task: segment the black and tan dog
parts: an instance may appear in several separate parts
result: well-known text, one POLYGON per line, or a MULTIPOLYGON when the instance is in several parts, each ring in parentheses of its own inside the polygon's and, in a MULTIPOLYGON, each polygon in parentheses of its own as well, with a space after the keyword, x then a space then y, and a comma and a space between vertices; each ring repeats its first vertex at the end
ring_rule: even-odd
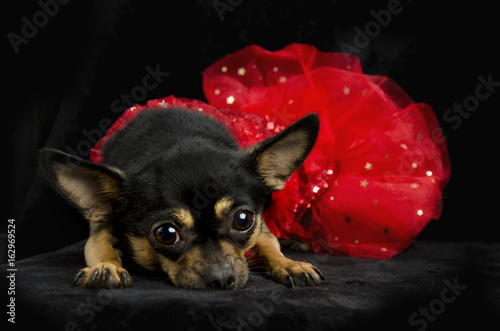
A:
POLYGON ((269 231, 262 218, 268 194, 283 188, 285 182, 306 158, 315 143, 319 128, 318 116, 314 114, 307 115, 277 135, 240 151, 235 139, 222 124, 202 113, 180 109, 154 109, 141 111, 127 126, 111 136, 104 147, 102 164, 96 164, 56 150, 45 148, 39 153, 42 167, 50 183, 65 197, 79 208, 90 224, 90 235, 85 247, 86 268, 80 269, 75 278, 75 284, 83 287, 118 288, 131 286, 131 276, 123 267, 122 258, 129 256, 139 265, 149 270, 162 269, 176 286, 201 289, 239 289, 247 282, 249 270, 245 256, 246 251, 253 249, 273 281, 288 286, 317 284, 324 278, 320 271, 309 263, 290 260, 281 253, 279 242, 269 231))

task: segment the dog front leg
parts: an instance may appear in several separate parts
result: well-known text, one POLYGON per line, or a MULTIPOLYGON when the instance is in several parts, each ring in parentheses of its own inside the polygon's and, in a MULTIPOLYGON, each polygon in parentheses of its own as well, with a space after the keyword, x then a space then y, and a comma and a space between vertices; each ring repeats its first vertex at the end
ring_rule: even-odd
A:
POLYGON ((85 247, 85 258, 87 267, 80 270, 75 277, 73 285, 89 288, 121 288, 130 286, 132 282, 130 275, 122 266, 121 254, 114 246, 117 240, 112 234, 110 225, 99 223, 91 223, 90 235, 85 247))
POLYGON ((292 288, 298 285, 306 286, 317 285, 319 284, 319 280, 325 280, 324 276, 316 267, 309 263, 305 262, 296 261, 286 258, 281 251, 279 242, 275 236, 264 226, 262 231, 257 240, 256 245, 258 252, 259 259, 263 264, 273 280, 278 283, 292 288))

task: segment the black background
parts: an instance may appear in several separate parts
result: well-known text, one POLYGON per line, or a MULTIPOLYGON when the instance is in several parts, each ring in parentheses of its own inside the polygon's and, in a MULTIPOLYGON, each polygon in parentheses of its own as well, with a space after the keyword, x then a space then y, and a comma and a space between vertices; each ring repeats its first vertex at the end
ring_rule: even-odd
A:
MULTIPOLYGON (((267 1, 263 0, 217 1, 74 1, 59 5, 58 12, 41 23, 36 34, 20 45, 17 54, 8 37, 10 32, 22 36, 23 16, 33 23, 33 15, 42 10, 41 4, 53 1, 10 1, 3 13, 4 45, 3 126, 8 148, 3 160, 8 164, 5 189, 7 197, 1 232, 6 232, 7 219, 16 218, 16 259, 62 247, 87 236, 88 226, 76 210, 50 189, 41 177, 37 163, 38 149, 47 146, 67 151, 90 139, 83 132, 99 128, 100 120, 107 119, 113 121, 122 114, 112 111, 111 103, 142 83, 148 66, 170 73, 158 87, 148 92, 146 100, 172 95, 203 100, 201 72, 220 57, 251 44, 257 44, 269 50, 277 50, 293 42, 309 43, 324 51, 341 51, 341 43, 355 45, 356 27, 363 30, 374 18, 371 12, 386 9, 389 1, 267 1), (232 8, 219 15, 214 5, 223 3, 232 8)), ((500 86, 457 126, 443 117, 446 110, 474 95, 481 76, 500 83, 498 33, 500 29, 495 7, 479 1, 442 3, 433 1, 401 0, 401 13, 391 15, 391 21, 358 52, 365 73, 390 76, 417 102, 426 102, 432 106, 446 136, 452 167, 452 178, 444 193, 444 210, 441 219, 430 223, 416 240, 455 241, 498 241, 497 223, 499 150, 497 134, 500 86)))

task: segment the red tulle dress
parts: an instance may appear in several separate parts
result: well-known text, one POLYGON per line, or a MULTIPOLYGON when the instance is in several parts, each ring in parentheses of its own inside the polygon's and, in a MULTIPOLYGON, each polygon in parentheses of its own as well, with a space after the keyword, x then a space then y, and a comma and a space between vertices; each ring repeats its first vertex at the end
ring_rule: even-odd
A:
POLYGON ((129 109, 116 121, 102 140, 97 143, 91 153, 91 161, 101 162, 100 150, 108 137, 124 126, 140 110, 150 108, 182 107, 206 113, 223 123, 235 136, 242 148, 253 144, 277 133, 306 114, 313 112, 318 113, 321 123, 319 135, 315 146, 303 165, 288 180, 283 190, 273 193, 271 203, 265 214, 266 225, 279 238, 296 238, 303 242, 310 243, 313 250, 321 254, 339 254, 360 257, 389 258, 408 247, 429 221, 440 216, 442 205, 441 194, 450 177, 449 159, 445 141, 437 120, 430 106, 423 103, 416 103, 394 82, 387 77, 363 75, 358 58, 350 54, 321 52, 309 45, 292 44, 273 53, 253 45, 224 57, 205 70, 203 84, 204 93, 209 104, 196 100, 170 97, 149 101, 143 106, 137 105, 129 109))

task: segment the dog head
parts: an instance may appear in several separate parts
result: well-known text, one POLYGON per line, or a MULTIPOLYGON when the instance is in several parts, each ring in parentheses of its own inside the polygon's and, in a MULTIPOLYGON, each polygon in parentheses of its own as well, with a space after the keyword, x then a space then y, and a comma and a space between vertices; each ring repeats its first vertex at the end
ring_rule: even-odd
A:
POLYGON ((270 193, 282 189, 290 176, 304 161, 315 143, 319 128, 319 121, 316 114, 309 114, 275 136, 239 151, 234 149, 214 148, 203 143, 187 145, 181 143, 170 151, 157 157, 133 173, 104 164, 96 164, 53 149, 42 149, 40 158, 43 169, 49 181, 61 194, 78 207, 84 216, 94 225, 109 224, 116 239, 113 245, 130 254, 135 262, 149 270, 160 268, 165 271, 175 286, 203 289, 209 288, 224 289, 240 288, 247 282, 249 272, 244 253, 254 246, 261 232, 266 229, 263 218, 266 198, 270 193))

